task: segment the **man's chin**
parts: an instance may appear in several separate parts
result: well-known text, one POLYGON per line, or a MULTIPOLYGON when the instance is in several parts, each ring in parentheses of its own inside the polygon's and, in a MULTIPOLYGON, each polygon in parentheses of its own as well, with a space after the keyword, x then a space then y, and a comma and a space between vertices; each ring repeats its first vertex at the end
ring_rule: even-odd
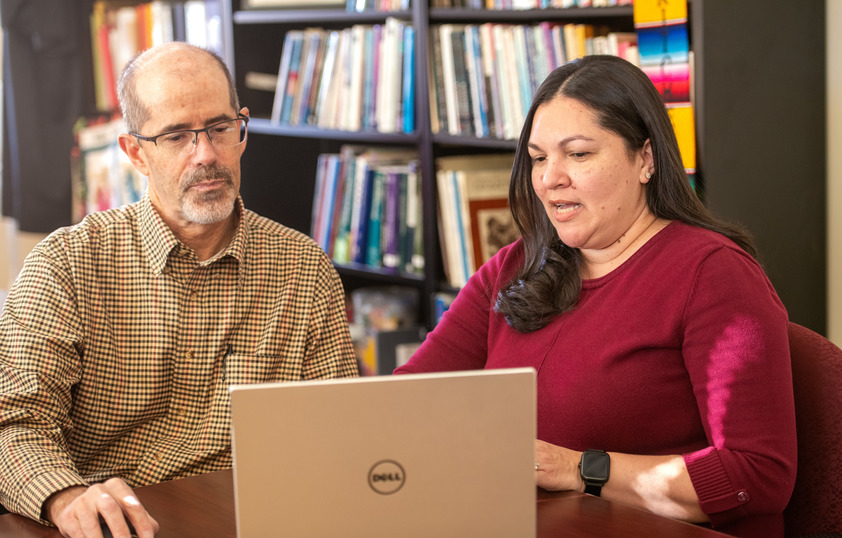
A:
POLYGON ((218 196, 214 199, 210 199, 202 196, 203 200, 192 200, 184 204, 182 212, 187 220, 199 224, 212 224, 223 221, 229 218, 234 210, 234 202, 237 197, 224 196, 226 197, 218 196))

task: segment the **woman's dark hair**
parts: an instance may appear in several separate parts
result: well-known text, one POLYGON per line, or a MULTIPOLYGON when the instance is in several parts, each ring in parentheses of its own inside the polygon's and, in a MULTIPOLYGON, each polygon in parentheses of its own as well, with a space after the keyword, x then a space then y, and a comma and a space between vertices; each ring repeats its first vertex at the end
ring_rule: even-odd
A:
POLYGON ((752 256, 757 256, 753 241, 743 228, 717 220, 698 199, 687 178, 672 125, 660 95, 647 75, 631 63, 614 56, 595 55, 581 58, 555 69, 538 89, 525 120, 515 155, 509 191, 509 200, 514 220, 523 238, 525 253, 524 265, 510 283, 499 291, 495 309, 505 315, 509 325, 520 332, 531 332, 544 327, 556 316, 572 309, 578 301, 581 288, 580 267, 582 260, 579 250, 562 244, 532 186, 530 157, 527 149, 536 108, 561 96, 577 100, 594 111, 599 125, 623 138, 629 151, 640 150, 649 139, 654 159, 654 174, 645 187, 647 207, 655 216, 715 231, 731 239, 752 256))

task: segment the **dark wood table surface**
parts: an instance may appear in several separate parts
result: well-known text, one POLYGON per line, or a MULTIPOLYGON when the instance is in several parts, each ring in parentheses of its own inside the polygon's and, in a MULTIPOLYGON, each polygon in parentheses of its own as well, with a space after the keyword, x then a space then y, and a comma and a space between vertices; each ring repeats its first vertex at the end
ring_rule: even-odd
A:
MULTIPOLYGON (((536 505, 537 538, 564 537, 630 537, 711 538, 724 535, 709 529, 669 519, 617 503, 575 492, 550 493, 539 490, 536 505)), ((236 538, 232 471, 227 470, 135 489, 139 500, 160 524, 159 538, 236 538)), ((0 538, 60 538, 58 531, 14 514, 0 515, 0 538)))

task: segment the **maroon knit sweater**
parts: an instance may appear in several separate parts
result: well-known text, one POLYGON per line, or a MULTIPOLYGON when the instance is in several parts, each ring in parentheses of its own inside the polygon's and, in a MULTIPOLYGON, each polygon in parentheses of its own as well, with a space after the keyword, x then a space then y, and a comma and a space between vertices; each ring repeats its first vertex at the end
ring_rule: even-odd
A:
POLYGON ((558 317, 541 330, 523 334, 511 329, 493 307, 498 290, 511 279, 524 260, 521 241, 503 249, 470 279, 446 314, 408 364, 395 373, 533 366, 537 372, 537 430, 539 439, 575 450, 593 448, 633 454, 682 454, 703 509, 718 530, 742 536, 783 536, 782 512, 793 489, 796 467, 796 438, 786 311, 759 264, 731 241, 718 234, 679 223, 671 223, 611 274, 584 282, 577 308, 558 317))

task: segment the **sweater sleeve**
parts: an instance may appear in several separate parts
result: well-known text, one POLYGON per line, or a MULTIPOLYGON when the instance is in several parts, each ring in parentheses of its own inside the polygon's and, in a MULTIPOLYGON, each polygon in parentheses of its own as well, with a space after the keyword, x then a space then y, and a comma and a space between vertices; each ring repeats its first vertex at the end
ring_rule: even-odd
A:
POLYGON ((496 316, 494 309, 496 295, 502 284, 508 281, 522 262, 522 249, 520 240, 502 249, 478 270, 461 290, 434 330, 430 333, 408 363, 395 370, 395 374, 484 369, 487 361, 489 331, 492 317, 496 316))
POLYGON ((782 512, 790 497, 795 481, 796 459, 795 419, 787 329, 787 313, 758 263, 740 251, 725 247, 713 251, 698 268, 684 316, 683 354, 710 446, 704 449, 683 455, 689 474, 700 501, 701 508, 716 526, 745 516, 782 512))

